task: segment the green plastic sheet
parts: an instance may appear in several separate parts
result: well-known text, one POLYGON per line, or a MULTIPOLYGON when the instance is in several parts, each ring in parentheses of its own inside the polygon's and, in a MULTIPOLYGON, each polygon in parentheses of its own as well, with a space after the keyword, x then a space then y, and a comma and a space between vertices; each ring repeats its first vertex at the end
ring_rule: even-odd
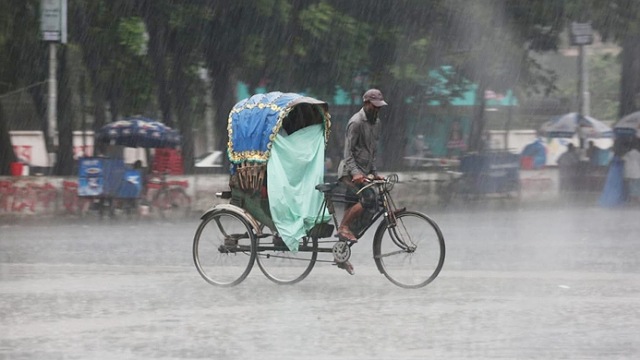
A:
POLYGON ((330 219, 327 211, 322 211, 323 194, 315 189, 316 185, 324 182, 324 162, 325 146, 324 129, 322 123, 306 127, 287 136, 278 134, 273 142, 270 156, 267 166, 267 185, 271 216, 281 238, 292 252, 298 252, 298 241, 318 222, 326 222, 330 219), (317 219, 319 214, 323 219, 317 219))

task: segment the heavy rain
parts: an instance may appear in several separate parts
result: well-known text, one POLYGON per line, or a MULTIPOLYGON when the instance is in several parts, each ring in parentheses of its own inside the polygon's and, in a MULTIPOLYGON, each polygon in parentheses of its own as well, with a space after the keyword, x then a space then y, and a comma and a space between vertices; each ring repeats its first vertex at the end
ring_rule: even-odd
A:
POLYGON ((640 355, 640 236, 640 29, 640 3, 626 0, 479 0, 370 1, 306 0, 205 1, 199 0, 0 0, 0 359, 637 359, 640 355))

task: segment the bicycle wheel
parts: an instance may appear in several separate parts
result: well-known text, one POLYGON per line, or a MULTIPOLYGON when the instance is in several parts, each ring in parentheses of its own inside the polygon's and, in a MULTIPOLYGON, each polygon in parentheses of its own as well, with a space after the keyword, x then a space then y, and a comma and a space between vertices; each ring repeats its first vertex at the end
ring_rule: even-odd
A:
POLYGON ((160 217, 164 219, 179 218, 184 218, 188 216, 191 206, 191 199, 182 188, 175 188, 171 189, 162 189, 155 194, 152 203, 155 209, 157 209, 160 217))
POLYGON ((420 288, 432 282, 440 272, 444 262, 445 254, 445 245, 443 235, 437 224, 427 216, 418 212, 407 211, 398 213, 395 226, 390 226, 384 221, 380 224, 376 232, 373 244, 374 259, 379 271, 387 277, 394 284, 404 288, 420 288))
POLYGON ((318 243, 317 238, 307 237, 303 237, 299 242, 299 250, 295 253, 291 252, 280 238, 267 233, 265 236, 258 239, 257 256, 257 262, 260 269, 267 278, 275 283, 283 285, 289 285, 297 283, 307 277, 313 268, 317 258, 317 251, 318 243))
POLYGON ((193 246, 193 257, 196 268, 202 277, 211 284, 221 286, 233 286, 243 281, 249 275, 255 260, 255 236, 251 226, 241 215, 224 210, 210 214, 201 222, 195 234, 193 246))

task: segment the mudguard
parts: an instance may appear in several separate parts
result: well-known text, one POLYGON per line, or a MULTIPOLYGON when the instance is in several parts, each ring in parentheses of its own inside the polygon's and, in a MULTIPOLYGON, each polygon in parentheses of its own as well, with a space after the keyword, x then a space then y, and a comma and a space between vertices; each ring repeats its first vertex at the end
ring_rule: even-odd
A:
POLYGON ((244 209, 234 205, 230 204, 218 204, 207 209, 199 219, 203 219, 212 214, 219 212, 225 211, 233 213, 238 215, 245 219, 254 229, 257 236, 262 235, 262 232, 260 224, 249 212, 244 209))

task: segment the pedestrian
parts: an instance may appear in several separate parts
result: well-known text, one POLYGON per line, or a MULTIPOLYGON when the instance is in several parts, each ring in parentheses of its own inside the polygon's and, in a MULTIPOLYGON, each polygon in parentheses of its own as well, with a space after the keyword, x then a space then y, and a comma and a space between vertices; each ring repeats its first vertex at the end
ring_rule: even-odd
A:
POLYGON ((571 142, 567 146, 567 150, 558 158, 557 163, 559 168, 560 182, 560 191, 568 191, 573 189, 575 185, 575 180, 577 176, 577 172, 580 159, 579 155, 575 147, 571 142))
POLYGON ((422 164, 427 153, 428 147, 425 142, 424 135, 418 134, 414 140, 411 147, 411 153, 408 155, 412 157, 409 163, 411 167, 414 167, 422 164))
POLYGON ((596 146, 593 140, 589 140, 588 147, 586 151, 587 158, 589 159, 589 164, 592 166, 599 166, 600 151, 603 151, 598 147, 596 146))
MULTIPOLYGON (((368 179, 383 179, 377 174, 376 163, 376 154, 380 132, 379 110, 387 105, 380 90, 376 89, 368 89, 363 96, 363 107, 350 118, 346 127, 343 159, 338 166, 338 178, 347 188, 347 198, 358 199, 356 203, 350 203, 346 205, 344 216, 338 230, 339 239, 343 241, 356 242, 357 240, 351 228, 353 224, 364 213, 366 209, 377 205, 376 194, 365 191, 359 195, 356 194, 368 179)), ((353 266, 348 262, 337 264, 353 275, 353 266)))
POLYGON ((450 158, 457 159, 466 149, 466 145, 465 141, 463 137, 462 129, 458 121, 454 121, 451 126, 449 137, 447 144, 447 156, 450 158))
POLYGON ((636 203, 640 201, 640 140, 636 139, 632 144, 630 150, 623 156, 624 166, 624 177, 629 200, 636 203))

